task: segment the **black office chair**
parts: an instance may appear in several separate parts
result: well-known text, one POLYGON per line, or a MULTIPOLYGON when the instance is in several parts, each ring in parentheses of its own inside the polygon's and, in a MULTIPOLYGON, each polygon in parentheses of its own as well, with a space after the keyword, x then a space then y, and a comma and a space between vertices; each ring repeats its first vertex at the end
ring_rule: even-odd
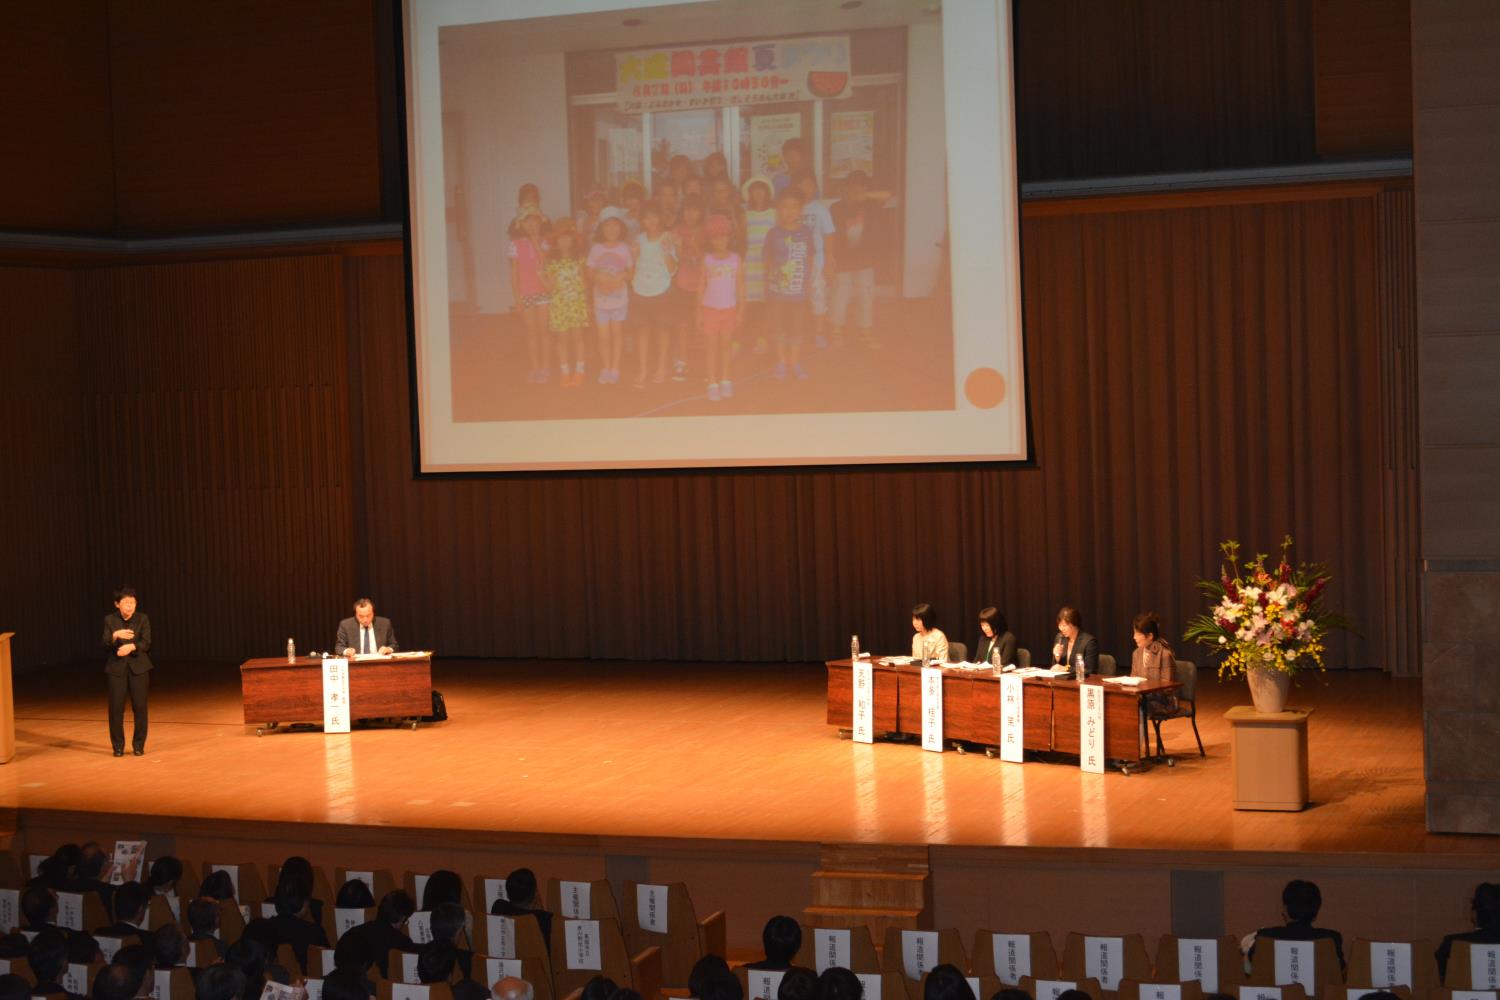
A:
POLYGON ((1118 665, 1115 657, 1110 654, 1099 654, 1098 658, 1099 676, 1111 677, 1116 676, 1118 669, 1118 665))
POLYGON ((966 643, 950 641, 948 644, 948 662, 953 663, 967 662, 968 649, 966 643))
MULTIPOLYGON (((1196 708, 1195 693, 1197 668, 1194 663, 1178 659, 1175 663, 1175 680, 1182 686, 1176 691, 1177 705, 1175 711, 1163 712, 1148 708, 1148 718, 1152 723, 1156 737, 1157 757, 1164 757, 1161 727, 1163 722, 1176 718, 1186 718, 1190 720, 1201 757, 1206 755, 1196 723, 1196 708)), ((1169 764, 1173 762, 1171 758, 1167 758, 1169 764)))

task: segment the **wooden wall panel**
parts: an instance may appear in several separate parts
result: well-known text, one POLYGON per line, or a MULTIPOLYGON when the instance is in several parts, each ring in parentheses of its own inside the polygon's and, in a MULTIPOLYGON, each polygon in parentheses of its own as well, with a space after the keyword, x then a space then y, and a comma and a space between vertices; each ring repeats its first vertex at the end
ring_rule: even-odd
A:
POLYGON ((1410 155, 1412 144, 1411 0, 1313 0, 1313 26, 1316 72, 1315 83, 1317 150, 1320 157, 1393 154, 1410 155))
POLYGON ((84 409, 92 455, 89 484, 95 507, 90 522, 88 573, 96 592, 128 579, 140 589, 143 609, 151 613, 160 657, 238 659, 281 652, 289 635, 304 649, 327 649, 353 595, 353 485, 350 481, 342 272, 338 257, 306 257, 105 268, 86 275, 87 314, 92 339, 84 409))
MULTIPOLYGON (((1383 266, 1380 220, 1410 218, 1410 196, 1393 200, 1369 187, 1287 200, 1273 190, 1265 202, 1165 207, 1140 198, 1112 211, 1033 206, 1024 228, 1029 382, 1037 463, 1035 468, 614 474, 465 480, 412 480, 401 262, 397 255, 349 259, 359 355, 368 361, 354 405, 362 425, 369 574, 360 578, 413 641, 462 655, 804 660, 836 654, 854 631, 879 649, 905 643, 909 606, 922 598, 936 603, 954 637, 972 641, 972 616, 983 604, 998 603, 1033 650, 1046 644, 1057 605, 1076 604, 1109 652, 1128 651, 1130 615, 1146 607, 1161 611, 1173 633, 1198 606, 1193 580, 1217 564, 1216 542, 1227 535, 1263 549, 1294 532, 1303 557, 1329 561, 1338 579, 1331 596, 1360 621, 1364 636, 1334 643, 1337 664, 1405 669, 1389 631, 1416 610, 1387 596, 1400 537, 1382 535, 1390 517, 1383 417, 1397 381, 1383 365, 1382 294, 1410 294, 1383 266)), ((1409 253, 1390 264, 1410 269, 1409 253)))
POLYGON ((0 105, 6 109, 6 127, 0 131, 0 229, 99 233, 114 228, 114 168, 110 130, 109 77, 105 0, 9 0, 0 6, 0 105))
POLYGON ((381 216, 379 112, 376 79, 374 5, 368 0, 256 0, 252 3, 203 3, 197 0, 110 1, 108 22, 120 230, 128 234, 262 228, 284 225, 378 220, 381 216))
POLYGON ((96 607, 90 604, 84 569, 88 556, 87 458, 78 400, 83 373, 83 347, 78 311, 78 277, 67 270, 0 268, 0 383, 0 524, 5 539, 0 551, 0 631, 16 631, 12 650, 17 668, 92 655, 98 640, 96 607))

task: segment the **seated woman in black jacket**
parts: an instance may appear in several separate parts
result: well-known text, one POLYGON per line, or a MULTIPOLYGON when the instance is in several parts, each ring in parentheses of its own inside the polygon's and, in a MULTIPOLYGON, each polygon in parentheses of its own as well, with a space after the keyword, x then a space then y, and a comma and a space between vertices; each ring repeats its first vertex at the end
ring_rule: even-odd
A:
POLYGON ((1006 618, 996 607, 991 606, 983 609, 979 612, 980 641, 976 644, 973 662, 980 663, 991 663, 994 651, 999 651, 1001 667, 1014 665, 1016 661, 1017 638, 1008 630, 1006 618))

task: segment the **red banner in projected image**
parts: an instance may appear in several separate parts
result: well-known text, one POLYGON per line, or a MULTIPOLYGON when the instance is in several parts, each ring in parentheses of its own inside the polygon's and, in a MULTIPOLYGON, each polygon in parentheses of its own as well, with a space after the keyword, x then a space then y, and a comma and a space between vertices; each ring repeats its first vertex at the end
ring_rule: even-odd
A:
POLYGON ((848 35, 811 37, 702 46, 646 49, 616 54, 616 103, 621 112, 633 113, 842 98, 850 95, 850 43, 848 35))

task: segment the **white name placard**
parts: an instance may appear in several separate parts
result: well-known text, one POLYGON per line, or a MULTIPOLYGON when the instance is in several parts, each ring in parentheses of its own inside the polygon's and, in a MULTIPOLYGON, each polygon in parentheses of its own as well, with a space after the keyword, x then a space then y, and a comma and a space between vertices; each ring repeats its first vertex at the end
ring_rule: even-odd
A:
MULTIPOLYGON (((58 908, 57 921, 58 926, 73 931, 83 931, 83 906, 81 894, 72 892, 58 892, 57 897, 57 904, 58 908)), ((81 995, 88 995, 89 990, 86 988, 81 995)))
POLYGON ((401 953, 401 981, 410 984, 415 984, 419 982, 418 963, 420 956, 413 953, 401 953))
POLYGON ((1183 982, 1192 981, 1200 982, 1205 993, 1218 992, 1218 943, 1216 939, 1198 939, 1178 938, 1178 979, 1183 982))
POLYGON ((939 753, 943 751, 943 706, 942 702, 943 684, 943 670, 939 667, 923 667, 921 671, 922 707, 922 749, 939 753))
POLYGON ((565 935, 566 966, 570 971, 585 970, 599 971, 602 967, 599 928, 598 920, 565 920, 565 935))
POLYGON ((323 982, 322 978, 306 979, 304 985, 308 995, 308 1000, 321 1000, 323 992, 323 982))
POLYGON ((340 938, 350 930, 360 926, 365 922, 365 910, 356 908, 336 908, 334 912, 335 916, 335 926, 336 934, 340 938))
POLYGON ((1077 983, 1072 981, 1039 980, 1034 982, 1035 990, 1035 1000, 1056 1000, 1064 992, 1077 988, 1077 983))
POLYGON ((1275 951, 1275 976, 1278 985, 1301 984, 1309 995, 1313 995, 1316 979, 1316 971, 1314 955, 1314 943, 1310 941, 1291 941, 1277 940, 1273 942, 1275 951))
POLYGON ((1001 716, 1001 735, 1000 756, 1003 761, 1020 763, 1024 761, 1024 683, 1020 677, 1013 673, 1002 675, 1000 681, 1001 716))
POLYGON ((1451 993, 1451 1000, 1496 1000, 1500 997, 1500 993, 1494 990, 1453 990, 1451 993))
POLYGON ((561 881, 560 886, 562 916, 566 918, 585 920, 591 918, 591 882, 561 881))
POLYGON ((412 914, 408 920, 408 932, 413 942, 419 945, 423 945, 432 942, 431 919, 431 911, 417 911, 412 914))
MULTIPOLYGON (((515 920, 510 917, 490 914, 487 918, 486 934, 487 954, 497 958, 509 959, 516 958, 515 931, 515 920)), ((496 980, 490 980, 491 985, 496 980)))
POLYGON ((488 912, 496 901, 508 901, 505 885, 505 880, 501 878, 484 878, 483 883, 485 895, 484 906, 485 911, 488 912))
POLYGON ((274 919, 277 915, 277 911, 275 903, 271 902, 261 902, 258 906, 260 917, 266 919, 274 919))
POLYGON ((1085 936, 1085 977, 1097 980, 1103 989, 1112 991, 1117 989, 1122 972, 1123 960, 1123 938, 1085 936))
POLYGON ((430 1000, 430 987, 424 984, 406 983, 393 983, 391 987, 391 1000, 430 1000))
POLYGON ((485 981, 493 985, 503 978, 510 977, 524 980, 521 960, 514 958, 486 958, 486 971, 487 977, 485 981))
POLYGON ((853 741, 861 743, 874 743, 873 704, 874 671, 872 663, 867 660, 861 660, 854 663, 852 669, 853 741))
POLYGON ((171 971, 158 969, 153 971, 152 989, 150 995, 153 1000, 170 1000, 171 993, 170 986, 171 971))
POLYGON ((1500 985, 1500 946, 1470 944, 1471 985, 1481 990, 1496 990, 1500 985))
POLYGON ((980 986, 980 981, 979 977, 966 977, 966 981, 969 986, 972 993, 975 998, 981 997, 980 986))
POLYGON ((638 884, 636 888, 637 920, 640 928, 645 931, 664 934, 668 932, 668 886, 662 885, 638 884))
POLYGON ((923 931, 903 930, 901 934, 903 966, 907 979, 920 980, 924 974, 939 964, 939 935, 937 931, 923 931))
POLYGON ((20 890, 14 889, 0 889, 0 933, 9 934, 20 926, 19 913, 19 904, 20 890))
POLYGON ((1182 987, 1178 984, 1149 984, 1143 983, 1139 985, 1138 996, 1139 1000, 1181 1000, 1182 994, 1182 987))
POLYGON ((849 968, 851 960, 851 931, 847 929, 818 928, 814 930, 816 970, 820 975, 829 968, 849 968))
POLYGON ((1413 987, 1411 944, 1402 942, 1370 942, 1370 953, 1371 985, 1378 987, 1388 987, 1398 985, 1413 987))
POLYGON ((855 973, 856 977, 860 982, 862 989, 862 996, 867 1000, 879 1000, 882 996, 882 974, 860 973, 855 973))
POLYGON ((36 854, 28 854, 28 861, 29 877, 34 878, 40 874, 40 866, 48 859, 48 855, 36 854))
POLYGON ((326 976, 335 971, 336 965, 336 953, 334 949, 322 949, 320 959, 320 972, 322 976, 326 976))
MULTIPOLYGON (((1080 704, 1080 768, 1086 772, 1103 774, 1105 769, 1104 706, 1105 701, 1103 685, 1091 684, 1081 684, 1079 688, 1080 704)), ((1113 986, 1106 986, 1101 982, 1104 989, 1113 989, 1113 986)))
POLYGON ((778 994, 781 981, 785 975, 785 971, 761 970, 749 970, 747 974, 747 981, 749 996, 758 1000, 776 1000, 778 994))
POLYGON ((322 660, 324 716, 324 733, 350 733, 348 660, 340 657, 322 660))
POLYGON ((97 936, 96 941, 106 963, 112 963, 115 957, 123 946, 123 938, 111 936, 97 936))
POLYGON ((420 905, 423 899, 430 875, 426 874, 414 874, 413 877, 415 901, 420 905))
POLYGON ((75 996, 90 996, 91 985, 88 981, 88 965, 81 963, 69 963, 64 972, 61 985, 68 994, 75 996))
POLYGON ((364 882, 373 897, 375 894, 375 881, 373 871, 354 871, 346 870, 344 874, 346 880, 359 881, 364 882))
POLYGON ((1017 986, 1021 979, 1032 974, 1031 963, 1031 939, 1029 934, 1007 934, 995 933, 992 938, 992 948, 995 970, 998 978, 1004 986, 1017 986))

